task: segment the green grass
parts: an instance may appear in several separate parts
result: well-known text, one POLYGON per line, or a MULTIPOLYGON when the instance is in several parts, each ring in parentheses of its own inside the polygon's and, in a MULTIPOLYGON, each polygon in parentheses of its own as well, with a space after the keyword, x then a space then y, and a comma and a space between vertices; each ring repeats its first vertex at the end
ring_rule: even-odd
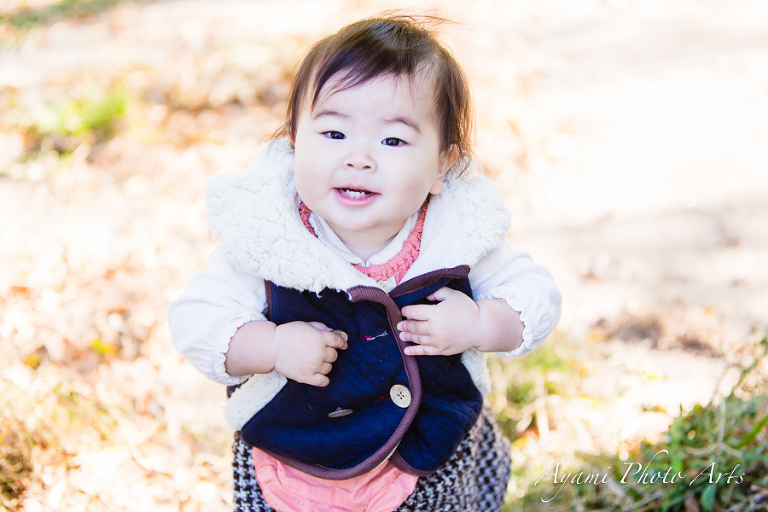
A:
POLYGON ((761 341, 761 352, 749 367, 743 369, 741 379, 732 392, 717 403, 696 406, 693 410, 677 417, 660 443, 640 443, 625 461, 617 455, 581 456, 582 463, 576 467, 552 466, 534 478, 530 476, 525 497, 508 505, 506 510, 599 511, 667 511, 672 512, 705 511, 751 512, 768 510, 768 421, 768 397, 756 393, 747 397, 740 386, 768 351, 768 337, 761 341))
MULTIPOLYGON (((24 134, 25 144, 24 153, 19 160, 23 162, 36 159, 53 149, 64 162, 81 143, 92 147, 111 139, 129 125, 129 110, 134 100, 130 93, 120 80, 105 89, 93 83, 75 83, 61 99, 45 104, 40 104, 31 109, 23 122, 16 125, 15 129, 24 134)), ((15 91, 6 91, 5 98, 0 97, 0 108, 4 105, 10 109, 15 108, 15 91)))
POLYGON ((551 395, 567 397, 576 392, 578 379, 585 374, 586 370, 573 350, 567 344, 559 343, 555 334, 552 340, 524 357, 512 359, 489 358, 489 366, 493 388, 490 399, 498 422, 505 435, 513 441, 520 435, 521 420, 535 424, 538 412, 533 411, 529 416, 525 413, 537 401, 551 395))
POLYGON ((69 96, 43 108, 38 114, 36 123, 32 128, 41 135, 52 134, 62 136, 71 136, 78 137, 89 136, 99 141, 105 140, 113 136, 118 127, 118 123, 125 117, 129 101, 129 95, 125 87, 117 83, 105 91, 91 84, 83 87, 77 94, 69 96))
POLYGON ((48 25, 60 20, 75 17, 83 17, 97 13, 126 0, 60 0, 62 1, 37 9, 26 9, 9 16, 0 16, 0 24, 8 24, 20 30, 25 31, 39 25, 48 25))
POLYGON ((107 442, 116 429, 117 423, 104 406, 96 398, 83 396, 68 385, 66 377, 60 376, 54 381, 31 381, 29 389, 22 390, 10 381, 0 378, 0 510, 15 511, 22 505, 24 492, 40 477, 39 471, 46 466, 68 467, 74 454, 88 444, 107 442))

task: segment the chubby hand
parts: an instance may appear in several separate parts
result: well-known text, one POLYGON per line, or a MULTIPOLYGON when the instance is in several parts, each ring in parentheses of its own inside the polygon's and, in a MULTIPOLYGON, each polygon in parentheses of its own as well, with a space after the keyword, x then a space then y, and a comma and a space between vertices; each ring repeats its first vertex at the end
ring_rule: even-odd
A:
POLYGON ((406 354, 415 356, 424 355, 454 355, 478 346, 481 315, 481 311, 477 303, 470 297, 459 291, 444 287, 426 298, 439 303, 431 305, 412 305, 402 308, 402 315, 407 319, 400 322, 397 327, 401 331, 399 339, 417 344, 404 349, 406 354))
POLYGON ((320 322, 303 322, 297 321, 280 325, 276 327, 270 350, 271 355, 275 358, 274 369, 286 377, 295 381, 319 387, 327 386, 330 382, 327 376, 338 356, 337 349, 347 349, 347 334, 341 331, 334 331, 320 322))

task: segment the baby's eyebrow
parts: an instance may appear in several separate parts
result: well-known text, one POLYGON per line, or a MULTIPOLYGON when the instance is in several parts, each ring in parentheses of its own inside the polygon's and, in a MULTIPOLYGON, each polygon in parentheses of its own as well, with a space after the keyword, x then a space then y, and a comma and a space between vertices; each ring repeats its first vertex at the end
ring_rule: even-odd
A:
POLYGON ((400 123, 410 127, 417 132, 421 133, 419 125, 414 121, 406 117, 402 116, 395 116, 397 117, 383 119, 385 124, 395 124, 400 123))
MULTIPOLYGON (((421 131, 418 123, 407 117, 403 116, 396 116, 391 118, 383 118, 382 122, 387 125, 394 124, 403 124, 415 130, 417 133, 421 133, 421 131)), ((324 109, 313 114, 313 119, 318 119, 324 117, 332 117, 344 119, 349 119, 350 116, 334 110, 324 109)))
POLYGON ((321 110, 313 115, 313 119, 317 119, 323 117, 335 117, 347 119, 349 116, 333 110, 321 110))

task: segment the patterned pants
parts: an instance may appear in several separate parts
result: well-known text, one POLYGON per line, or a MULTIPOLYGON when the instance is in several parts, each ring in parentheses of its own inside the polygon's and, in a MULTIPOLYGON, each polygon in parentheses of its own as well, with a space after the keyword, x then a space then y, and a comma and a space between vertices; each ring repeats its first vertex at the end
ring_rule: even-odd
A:
MULTIPOLYGON (((484 410, 476 424, 461 443, 452 458, 434 474, 419 479, 414 491, 404 503, 393 512, 494 512, 501 509, 506 493, 506 487, 511 475, 511 462, 509 456, 509 443, 502 435, 489 412, 484 410)), ((234 498, 235 512, 275 512, 265 501, 255 478, 250 448, 236 436, 233 446, 234 498)))

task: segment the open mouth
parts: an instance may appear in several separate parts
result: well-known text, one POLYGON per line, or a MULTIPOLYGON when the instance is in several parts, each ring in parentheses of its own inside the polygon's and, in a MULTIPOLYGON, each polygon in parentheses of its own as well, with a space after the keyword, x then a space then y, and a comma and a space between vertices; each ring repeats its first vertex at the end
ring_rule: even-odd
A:
POLYGON ((339 189, 340 194, 345 197, 351 199, 356 200, 361 199, 367 196, 370 192, 365 190, 353 189, 339 189))
POLYGON ((337 188, 336 190, 338 195, 343 199, 347 201, 354 202, 363 202, 367 200, 372 198, 378 194, 367 190, 362 189, 342 188, 337 188))

